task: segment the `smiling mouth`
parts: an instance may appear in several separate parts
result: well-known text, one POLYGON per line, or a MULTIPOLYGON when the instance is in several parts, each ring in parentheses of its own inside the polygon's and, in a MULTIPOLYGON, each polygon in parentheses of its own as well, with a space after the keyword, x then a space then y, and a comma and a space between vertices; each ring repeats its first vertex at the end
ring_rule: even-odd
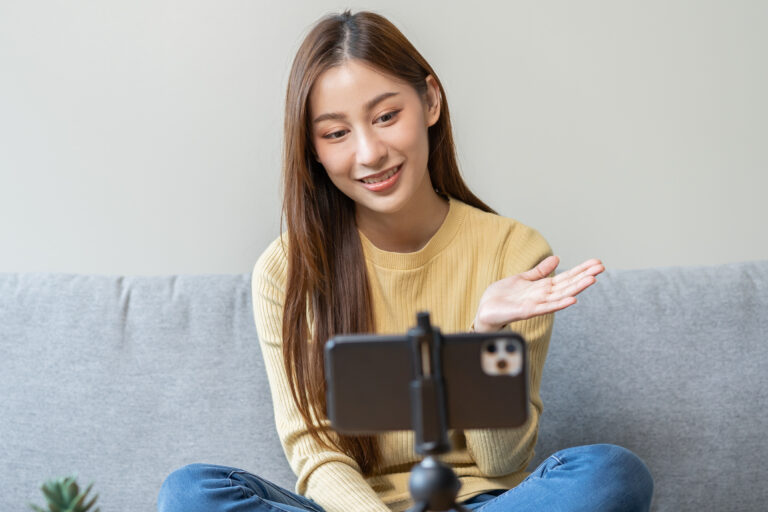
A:
POLYGON ((372 177, 365 178, 358 180, 367 184, 373 184, 378 183, 384 181, 388 179, 398 172, 402 166, 402 163, 396 167, 379 175, 375 175, 372 177))

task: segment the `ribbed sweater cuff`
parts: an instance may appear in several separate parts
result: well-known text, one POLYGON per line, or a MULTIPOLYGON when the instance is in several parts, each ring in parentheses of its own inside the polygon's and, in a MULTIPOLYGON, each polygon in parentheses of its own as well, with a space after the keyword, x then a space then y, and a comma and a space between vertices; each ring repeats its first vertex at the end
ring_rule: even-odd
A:
POLYGON ((308 481, 306 496, 318 503, 328 512, 391 512, 364 478, 357 470, 342 462, 330 461, 319 466, 313 471, 308 481))

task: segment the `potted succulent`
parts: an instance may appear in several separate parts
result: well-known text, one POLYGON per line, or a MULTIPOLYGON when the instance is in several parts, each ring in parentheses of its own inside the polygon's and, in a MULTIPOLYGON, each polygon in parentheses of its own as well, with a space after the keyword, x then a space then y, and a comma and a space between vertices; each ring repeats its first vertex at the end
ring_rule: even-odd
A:
POLYGON ((91 510, 98 496, 98 494, 88 501, 88 494, 93 486, 93 482, 81 493, 76 481, 76 475, 47 481, 41 488, 42 491, 47 501, 48 509, 44 509, 30 503, 30 507, 37 512, 100 512, 99 507, 91 510))

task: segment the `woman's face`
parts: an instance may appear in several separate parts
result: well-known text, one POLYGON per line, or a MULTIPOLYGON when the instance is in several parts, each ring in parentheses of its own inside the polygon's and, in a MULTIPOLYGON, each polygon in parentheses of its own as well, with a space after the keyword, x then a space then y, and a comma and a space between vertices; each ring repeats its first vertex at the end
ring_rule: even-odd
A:
POLYGON ((310 93, 309 106, 311 138, 317 160, 323 165, 330 179, 338 189, 356 203, 358 215, 375 212, 381 214, 397 212, 423 199, 423 194, 434 193, 427 168, 429 146, 427 129, 439 119, 439 93, 435 80, 430 75, 427 79, 428 92, 426 98, 421 97, 412 86, 353 59, 320 74, 310 93))

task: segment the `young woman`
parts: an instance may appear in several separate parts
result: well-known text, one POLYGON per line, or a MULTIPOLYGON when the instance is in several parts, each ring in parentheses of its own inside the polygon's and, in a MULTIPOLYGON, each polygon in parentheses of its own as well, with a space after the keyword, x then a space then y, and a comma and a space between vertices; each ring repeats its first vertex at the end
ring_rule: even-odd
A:
POLYGON ((627 449, 607 444, 573 447, 553 454, 531 473, 524 472, 534 454, 542 403, 538 392, 555 312, 576 303, 576 295, 592 284, 604 268, 599 260, 589 260, 568 271, 554 275, 558 260, 543 237, 534 229, 496 214, 467 188, 458 171, 446 95, 435 72, 393 24, 377 14, 346 12, 320 19, 301 46, 291 69, 286 99, 284 161, 284 214, 288 229, 263 252, 252 273, 254 315, 271 388, 278 434, 298 480, 294 494, 244 470, 196 463, 176 471, 167 478, 159 495, 160 511, 399 511, 409 508, 408 475, 417 460, 412 432, 393 432, 375 436, 349 437, 335 434, 325 416, 325 386, 322 361, 323 342, 338 333, 403 333, 413 325, 416 311, 427 310, 443 332, 515 330, 526 338, 530 361, 530 419, 515 429, 450 431, 454 450, 442 459, 454 469, 462 484, 457 501, 482 512, 521 511, 648 511, 654 483, 644 463, 627 449))

